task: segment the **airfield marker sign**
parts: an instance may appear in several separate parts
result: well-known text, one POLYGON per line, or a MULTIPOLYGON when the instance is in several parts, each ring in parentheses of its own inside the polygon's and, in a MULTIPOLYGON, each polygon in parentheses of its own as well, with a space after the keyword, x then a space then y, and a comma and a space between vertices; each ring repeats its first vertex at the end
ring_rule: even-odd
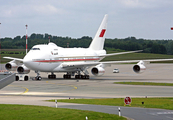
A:
POLYGON ((124 100, 124 106, 127 105, 131 106, 132 99, 130 97, 126 97, 124 100))

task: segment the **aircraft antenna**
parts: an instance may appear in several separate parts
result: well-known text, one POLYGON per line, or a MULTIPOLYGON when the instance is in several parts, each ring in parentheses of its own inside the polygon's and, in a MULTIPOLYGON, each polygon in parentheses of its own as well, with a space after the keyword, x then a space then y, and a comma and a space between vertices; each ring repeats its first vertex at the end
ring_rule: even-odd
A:
POLYGON ((28 25, 24 25, 26 26, 26 55, 27 53, 27 29, 28 25))

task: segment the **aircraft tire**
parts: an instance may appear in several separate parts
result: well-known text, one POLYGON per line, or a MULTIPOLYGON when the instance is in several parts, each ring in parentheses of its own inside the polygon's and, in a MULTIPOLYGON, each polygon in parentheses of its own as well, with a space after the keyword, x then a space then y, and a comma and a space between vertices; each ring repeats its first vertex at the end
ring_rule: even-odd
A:
POLYGON ((75 75, 75 79, 89 79, 89 75, 75 75))
POLYGON ((51 79, 56 79, 56 75, 52 74, 54 75, 48 75, 48 78, 51 79))
POLYGON ((89 75, 86 75, 86 79, 89 79, 89 75))
POLYGON ((16 76, 16 81, 20 80, 19 79, 19 76, 16 76))
POLYGON ((75 79, 78 79, 78 75, 75 75, 75 79))
POLYGON ((65 73, 63 76, 64 80, 66 77, 65 73))
POLYGON ((56 79, 56 75, 52 75, 52 78, 55 79, 56 79))
POLYGON ((86 79, 86 75, 82 75, 81 78, 82 79, 86 79))
POLYGON ((65 79, 71 79, 71 75, 64 74, 63 77, 65 79))
POLYGON ((25 76, 24 79, 24 81, 28 81, 28 76, 25 76))
POLYGON ((42 78, 43 77, 39 76, 34 79, 39 80, 41 81, 42 78))

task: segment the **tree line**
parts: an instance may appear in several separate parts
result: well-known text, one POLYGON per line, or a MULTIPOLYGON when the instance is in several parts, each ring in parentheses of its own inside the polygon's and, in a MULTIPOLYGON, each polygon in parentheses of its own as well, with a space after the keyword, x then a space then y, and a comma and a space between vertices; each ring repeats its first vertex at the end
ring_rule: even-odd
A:
MULTIPOLYGON (((149 53, 164 54, 168 54, 173 55, 173 40, 153 40, 141 39, 137 39, 134 37, 127 37, 129 38, 120 39, 116 38, 114 39, 106 38, 104 46, 104 49, 109 50, 116 50, 118 49, 128 51, 139 50, 143 50, 144 53, 149 53)), ((90 44, 92 40, 92 37, 86 36, 84 36, 80 38, 62 37, 60 36, 53 36, 46 33, 47 34, 36 34, 34 33, 29 36, 28 37, 28 49, 31 49, 34 45, 41 44, 47 44, 49 41, 49 37, 51 42, 53 42, 59 46, 63 47, 67 47, 67 42, 69 45, 69 47, 80 47, 87 48, 90 44)), ((24 35, 23 37, 19 36, 17 36, 13 38, 1 38, 1 49, 25 49, 26 41, 26 36, 24 35)))

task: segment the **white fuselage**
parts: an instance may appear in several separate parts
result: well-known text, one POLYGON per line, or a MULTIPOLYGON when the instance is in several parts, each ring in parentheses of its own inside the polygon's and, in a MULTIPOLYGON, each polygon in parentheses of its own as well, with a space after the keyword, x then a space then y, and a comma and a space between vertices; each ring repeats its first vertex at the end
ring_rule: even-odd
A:
POLYGON ((59 47, 53 43, 49 43, 48 45, 35 45, 28 53, 24 58, 24 65, 30 69, 32 70, 44 72, 60 72, 75 71, 74 69, 70 69, 68 70, 63 68, 62 63, 71 62, 85 63, 88 62, 97 62, 104 58, 105 57, 99 57, 99 55, 105 55, 107 51, 103 50, 97 50, 97 51, 89 49, 90 48, 65 48, 59 47))

